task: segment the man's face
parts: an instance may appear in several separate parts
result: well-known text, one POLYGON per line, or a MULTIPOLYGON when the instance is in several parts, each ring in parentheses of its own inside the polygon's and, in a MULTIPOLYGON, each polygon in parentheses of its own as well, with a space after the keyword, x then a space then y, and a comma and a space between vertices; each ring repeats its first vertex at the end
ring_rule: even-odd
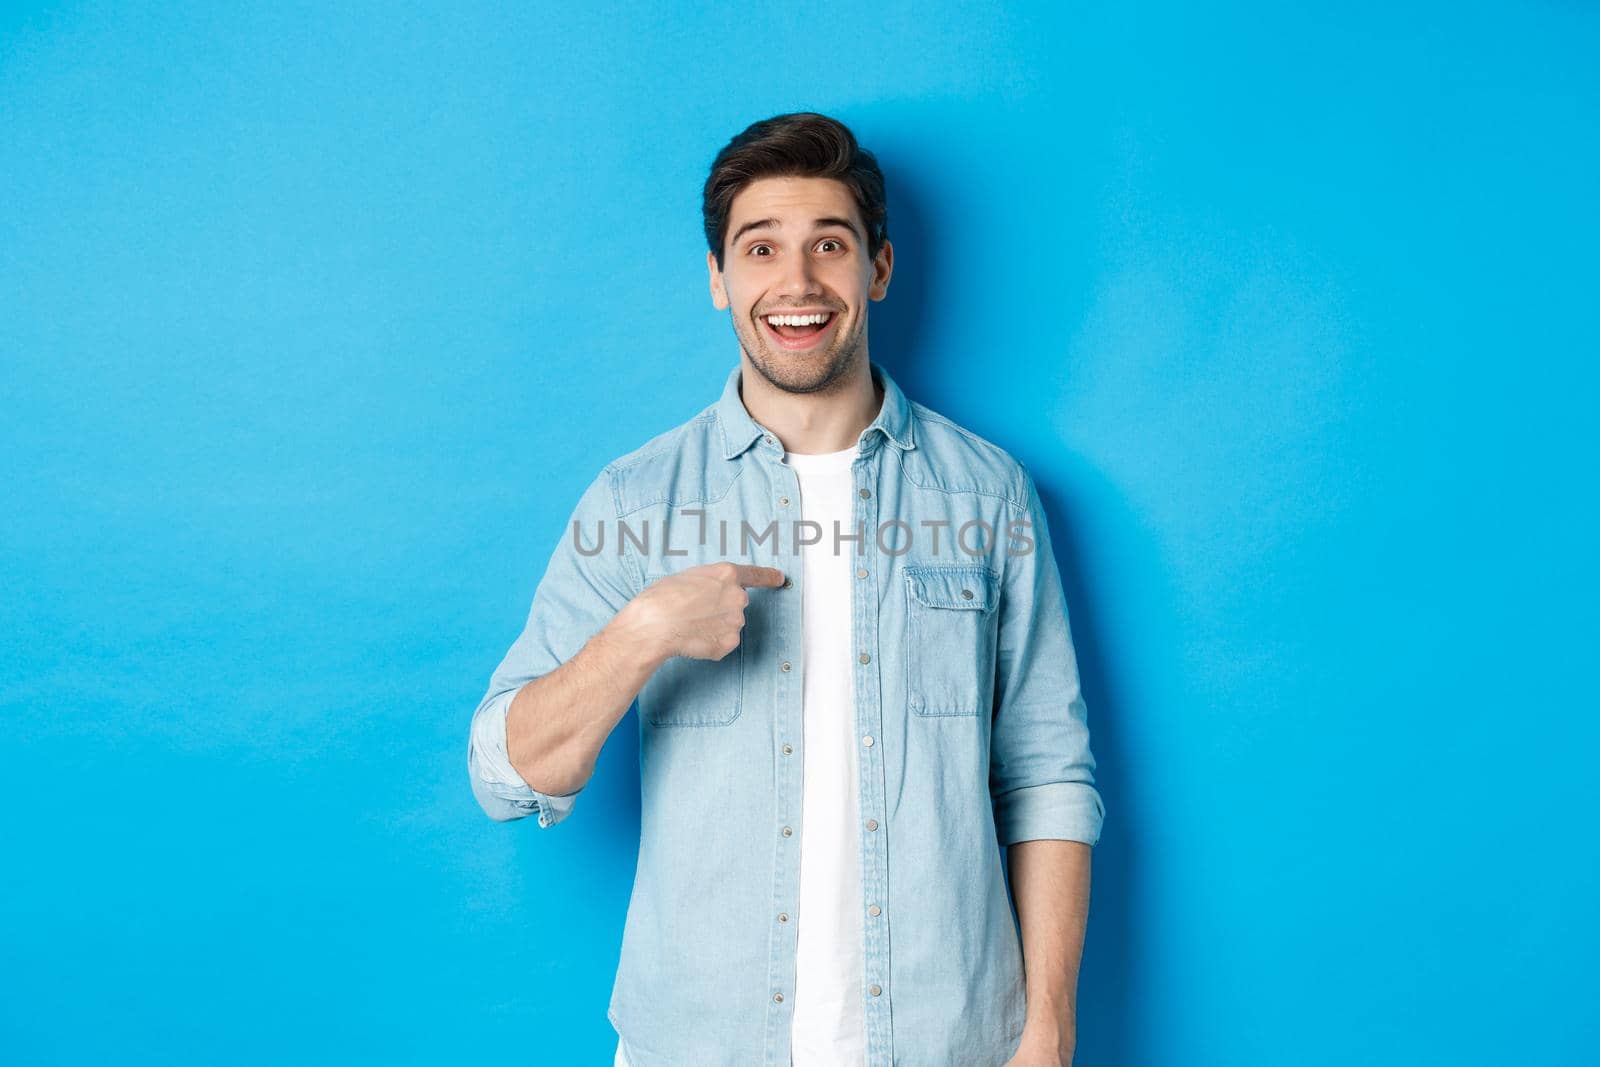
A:
POLYGON ((734 327, 744 352, 758 372, 776 386, 790 392, 822 392, 841 380, 867 353, 867 302, 884 299, 892 267, 892 249, 887 240, 875 259, 868 259, 863 221, 846 185, 824 178, 764 178, 746 185, 732 201, 726 230, 724 268, 718 272, 714 256, 708 252, 711 294, 717 309, 730 309, 734 327), (814 320, 796 325, 772 321, 771 316, 797 316, 814 320))

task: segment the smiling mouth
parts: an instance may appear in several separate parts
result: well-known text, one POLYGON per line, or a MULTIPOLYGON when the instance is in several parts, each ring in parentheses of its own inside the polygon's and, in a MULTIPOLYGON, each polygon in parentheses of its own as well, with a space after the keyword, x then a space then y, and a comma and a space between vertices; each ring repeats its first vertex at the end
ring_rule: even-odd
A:
POLYGON ((814 346, 832 330, 838 317, 837 313, 831 310, 800 314, 774 313, 758 316, 764 329, 784 349, 794 351, 809 349, 814 346))

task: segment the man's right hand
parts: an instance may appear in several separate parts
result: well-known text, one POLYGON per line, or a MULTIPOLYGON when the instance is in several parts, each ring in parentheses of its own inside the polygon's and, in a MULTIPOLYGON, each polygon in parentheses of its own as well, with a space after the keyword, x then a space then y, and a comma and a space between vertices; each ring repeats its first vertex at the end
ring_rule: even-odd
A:
POLYGON ((779 588, 786 579, 781 569, 723 561, 691 567, 660 579, 644 589, 622 611, 628 618, 628 629, 653 648, 663 661, 675 655, 718 661, 739 646, 751 587, 779 588))

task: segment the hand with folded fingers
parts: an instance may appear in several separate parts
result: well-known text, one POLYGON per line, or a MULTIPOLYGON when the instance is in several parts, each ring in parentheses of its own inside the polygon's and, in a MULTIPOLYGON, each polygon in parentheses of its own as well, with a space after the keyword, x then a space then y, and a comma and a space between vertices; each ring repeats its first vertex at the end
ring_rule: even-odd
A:
POLYGON ((688 568, 651 583, 628 604, 634 630, 650 641, 664 658, 676 655, 718 661, 738 647, 745 622, 745 611, 750 601, 747 588, 774 588, 782 585, 786 576, 777 568, 721 561, 688 568))

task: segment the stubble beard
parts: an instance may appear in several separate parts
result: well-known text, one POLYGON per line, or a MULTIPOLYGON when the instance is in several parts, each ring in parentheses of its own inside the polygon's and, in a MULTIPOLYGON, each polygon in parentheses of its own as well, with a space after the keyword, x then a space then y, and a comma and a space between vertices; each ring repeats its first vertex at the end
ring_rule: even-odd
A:
POLYGON ((773 386, 788 393, 801 394, 825 393, 842 387, 864 354, 864 338, 860 332, 847 338, 842 332, 837 334, 832 345, 822 353, 801 355, 770 349, 757 323, 747 320, 747 326, 736 329, 743 351, 756 371, 773 386))

